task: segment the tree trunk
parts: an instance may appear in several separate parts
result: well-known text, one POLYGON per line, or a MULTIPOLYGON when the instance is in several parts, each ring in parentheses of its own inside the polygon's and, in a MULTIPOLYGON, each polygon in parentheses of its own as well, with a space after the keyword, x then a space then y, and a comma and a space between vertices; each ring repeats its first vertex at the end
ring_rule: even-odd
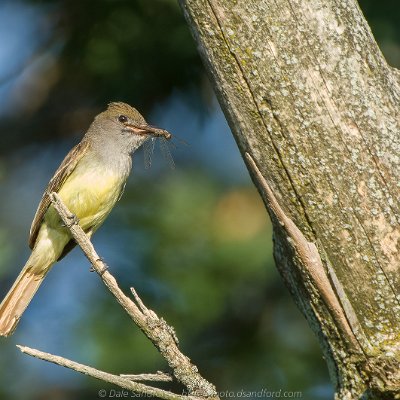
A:
POLYGON ((400 117, 400 74, 386 63, 356 2, 349 0, 180 0, 221 104, 242 154, 250 153, 246 160, 254 181, 262 194, 274 225, 275 258, 278 268, 295 300, 319 338, 336 390, 336 399, 358 399, 363 395, 368 399, 400 398, 400 208, 400 117))

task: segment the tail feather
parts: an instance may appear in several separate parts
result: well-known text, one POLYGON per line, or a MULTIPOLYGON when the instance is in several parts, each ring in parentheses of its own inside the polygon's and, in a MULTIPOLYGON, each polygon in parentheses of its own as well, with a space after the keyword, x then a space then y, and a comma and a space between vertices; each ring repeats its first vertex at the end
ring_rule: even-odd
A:
POLYGON ((10 290, 0 305, 0 336, 10 336, 14 331, 23 313, 46 276, 47 271, 41 271, 39 274, 34 272, 31 267, 27 264, 23 269, 10 290))

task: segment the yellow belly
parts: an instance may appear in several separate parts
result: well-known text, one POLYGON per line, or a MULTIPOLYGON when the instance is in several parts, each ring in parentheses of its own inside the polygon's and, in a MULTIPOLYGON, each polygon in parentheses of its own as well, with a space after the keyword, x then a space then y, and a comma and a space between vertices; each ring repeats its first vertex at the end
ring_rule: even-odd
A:
MULTIPOLYGON (((112 209, 119 197, 123 188, 125 181, 125 177, 114 173, 111 169, 105 168, 90 160, 83 160, 78 165, 62 186, 58 192, 62 200, 71 212, 76 215, 79 220, 79 224, 85 232, 91 235, 98 229, 112 209)), ((70 231, 64 226, 58 214, 54 208, 50 206, 46 213, 37 238, 34 252, 37 259, 33 264, 41 266, 46 265, 48 269, 61 255, 66 244, 70 241, 71 237, 70 231)))
POLYGON ((120 195, 123 183, 120 177, 106 169, 100 170, 98 168, 87 170, 81 174, 78 167, 64 184, 59 192, 60 197, 73 214, 74 213, 78 218, 81 226, 84 230, 90 229, 95 231, 104 220, 116 203, 120 195))
MULTIPOLYGON (((64 183, 58 193, 64 203, 72 213, 76 215, 79 220, 79 225, 86 231, 94 232, 103 222, 119 198, 125 179, 119 175, 116 175, 113 171, 109 169, 91 165, 89 166, 85 163, 81 163, 73 172, 64 183)), ((45 216, 45 221, 52 229, 57 228, 60 220, 51 206, 45 216)))

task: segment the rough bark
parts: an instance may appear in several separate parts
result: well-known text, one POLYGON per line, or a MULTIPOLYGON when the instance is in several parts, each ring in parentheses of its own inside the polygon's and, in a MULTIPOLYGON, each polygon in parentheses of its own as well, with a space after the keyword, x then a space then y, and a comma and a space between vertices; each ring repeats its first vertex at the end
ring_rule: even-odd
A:
POLYGON ((395 398, 400 395, 400 203, 400 120, 399 116, 400 82, 398 72, 387 65, 355 0, 179 0, 189 23, 220 102, 242 154, 249 153, 251 157, 246 159, 255 183, 262 194, 274 224, 275 259, 278 267, 295 300, 318 336, 335 386, 337 399, 380 398, 395 398), (307 256, 302 256, 301 243, 316 247, 316 253, 321 263, 307 262, 307 256), (290 222, 300 231, 299 242, 293 239, 290 222), (274 195, 276 205, 268 194, 268 187, 274 195), (339 316, 333 308, 335 301, 339 306, 339 316))

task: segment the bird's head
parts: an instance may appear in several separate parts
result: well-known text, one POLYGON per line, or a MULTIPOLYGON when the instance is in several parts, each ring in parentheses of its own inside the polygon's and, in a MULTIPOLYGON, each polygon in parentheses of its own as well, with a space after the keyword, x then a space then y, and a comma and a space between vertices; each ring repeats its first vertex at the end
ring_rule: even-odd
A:
POLYGON ((101 136, 103 140, 112 139, 116 144, 119 143, 130 153, 134 151, 144 143, 148 139, 152 137, 163 137, 168 140, 173 136, 167 131, 147 124, 144 118, 136 109, 125 103, 119 102, 111 102, 105 111, 96 116, 88 133, 89 136, 101 136))

